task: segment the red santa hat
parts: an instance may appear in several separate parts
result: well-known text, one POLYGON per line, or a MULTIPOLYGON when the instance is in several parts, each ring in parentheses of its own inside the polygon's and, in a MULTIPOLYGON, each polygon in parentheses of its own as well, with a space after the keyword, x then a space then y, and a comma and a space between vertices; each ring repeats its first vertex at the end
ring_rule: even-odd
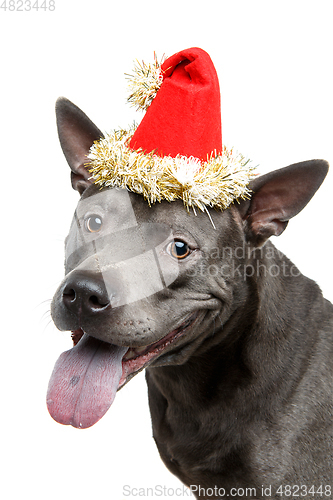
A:
POLYGON ((153 151, 160 156, 170 156, 175 157, 179 155, 198 158, 205 161, 210 158, 212 154, 221 154, 222 148, 220 90, 216 71, 209 55, 200 48, 191 48, 179 52, 167 59, 161 66, 162 84, 130 142, 129 146, 133 149, 139 148, 148 153, 153 151))
POLYGON ((222 143, 220 93, 217 74, 210 57, 206 52, 198 48, 191 48, 179 52, 165 60, 160 66, 156 58, 152 65, 140 64, 136 67, 134 76, 130 76, 132 92, 128 100, 141 108, 146 109, 146 113, 138 127, 129 131, 119 130, 107 135, 93 145, 88 156, 87 166, 95 183, 101 186, 121 187, 142 195, 151 204, 165 200, 170 201, 182 199, 186 208, 200 209, 207 211, 207 206, 224 210, 235 200, 248 197, 249 192, 247 186, 253 175, 253 168, 243 156, 228 149, 222 143))

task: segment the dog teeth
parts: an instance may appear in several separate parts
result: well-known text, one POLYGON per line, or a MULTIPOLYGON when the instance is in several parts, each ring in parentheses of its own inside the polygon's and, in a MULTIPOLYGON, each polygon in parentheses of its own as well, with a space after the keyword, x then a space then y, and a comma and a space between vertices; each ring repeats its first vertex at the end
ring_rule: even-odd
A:
POLYGON ((127 360, 131 359, 135 357, 135 354, 133 350, 131 349, 129 349, 123 358, 123 360, 127 360))
POLYGON ((143 346, 142 348, 137 348, 136 347, 135 352, 139 355, 143 354, 147 349, 147 346, 143 346))
POLYGON ((132 359, 136 357, 141 355, 147 351, 147 346, 144 346, 140 348, 130 348, 125 355, 123 359, 126 360, 132 359))

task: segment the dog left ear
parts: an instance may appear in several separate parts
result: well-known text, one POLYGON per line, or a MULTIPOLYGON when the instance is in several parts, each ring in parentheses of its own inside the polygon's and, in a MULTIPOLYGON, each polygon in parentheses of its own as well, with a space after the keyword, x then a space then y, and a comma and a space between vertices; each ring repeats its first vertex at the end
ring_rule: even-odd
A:
POLYGON ((91 183, 89 172, 85 166, 90 148, 94 142, 103 137, 102 133, 83 111, 66 98, 60 97, 56 103, 56 113, 58 133, 61 146, 67 161, 71 169, 71 179, 73 188, 82 194, 91 183))
POLYGON ((239 208, 243 219, 245 223, 245 228, 248 240, 256 246, 260 246, 272 235, 278 236, 283 232, 287 225, 289 220, 300 212, 311 199, 322 183, 328 171, 328 163, 323 160, 312 160, 291 165, 259 177, 250 182, 249 188, 253 193, 249 201, 242 202, 239 208))

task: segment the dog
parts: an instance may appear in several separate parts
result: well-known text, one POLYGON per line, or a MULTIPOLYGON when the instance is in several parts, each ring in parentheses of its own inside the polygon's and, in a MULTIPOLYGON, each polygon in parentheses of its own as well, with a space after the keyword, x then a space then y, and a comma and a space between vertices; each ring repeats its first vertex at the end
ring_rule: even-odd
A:
POLYGON ((56 421, 82 428, 91 426, 101 418, 111 405, 117 391, 145 367, 154 438, 163 462, 198 498, 263 498, 278 499, 294 496, 309 498, 331 498, 332 452, 332 353, 333 307, 323 296, 317 284, 303 275, 268 239, 283 232, 291 218, 301 211, 318 189, 327 174, 328 164, 323 160, 304 161, 255 178, 250 182, 251 198, 234 203, 224 211, 209 210, 214 226, 204 212, 195 214, 186 211, 180 201, 157 203, 151 207, 141 196, 119 188, 98 188, 92 181, 85 165, 89 148, 104 135, 81 110, 65 98, 59 98, 56 109, 60 143, 71 170, 72 185, 81 196, 66 243, 65 277, 52 300, 51 313, 57 329, 72 331, 74 347, 59 357, 50 380, 47 399, 49 412, 56 421))

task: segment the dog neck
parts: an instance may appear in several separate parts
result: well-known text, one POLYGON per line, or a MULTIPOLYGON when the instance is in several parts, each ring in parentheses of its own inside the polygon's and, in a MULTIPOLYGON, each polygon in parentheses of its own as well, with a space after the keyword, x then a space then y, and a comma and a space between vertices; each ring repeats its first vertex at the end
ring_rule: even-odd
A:
MULTIPOLYGON (((322 373, 321 380, 325 380, 324 365, 330 363, 330 336, 333 306, 324 299, 317 284, 298 273, 290 261, 270 245, 252 255, 252 264, 277 265, 285 274, 264 276, 265 266, 247 280, 247 293, 244 302, 235 309, 223 326, 216 321, 205 340, 184 364, 176 366, 165 366, 147 369, 146 374, 154 438, 165 465, 186 484, 219 484, 223 487, 250 484, 260 486, 278 481, 288 472, 288 461, 283 446, 275 462, 274 471, 270 466, 269 454, 262 454, 262 450, 276 449, 276 441, 284 440, 286 426, 293 433, 295 418, 302 429, 319 412, 311 390, 328 391, 324 383, 318 388, 318 373, 322 373), (306 408, 299 401, 310 401, 306 408), (324 325, 319 334, 317 324, 324 325), (251 456, 258 456, 259 460, 252 460, 251 456), (273 425, 274 433, 269 433, 273 425)), ((321 444, 319 453, 323 453, 321 444)))

